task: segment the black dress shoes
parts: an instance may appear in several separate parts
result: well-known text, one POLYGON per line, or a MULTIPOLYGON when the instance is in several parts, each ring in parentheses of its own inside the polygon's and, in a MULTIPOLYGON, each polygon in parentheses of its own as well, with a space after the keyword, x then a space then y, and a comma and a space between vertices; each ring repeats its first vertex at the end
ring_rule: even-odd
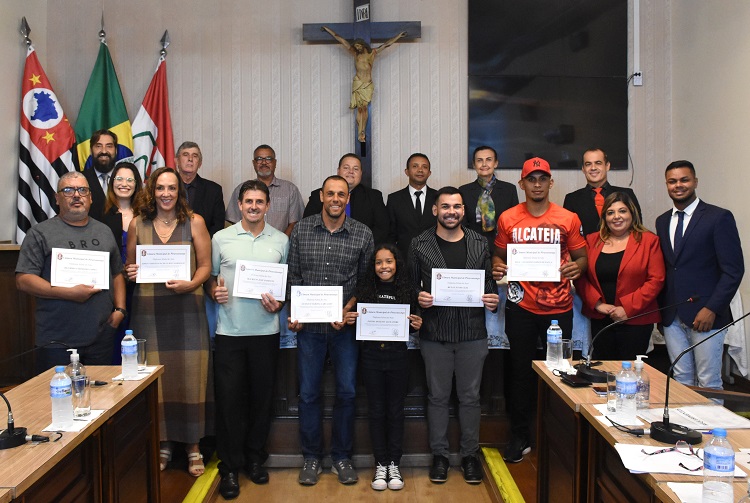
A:
POLYGON ((269 482, 269 475, 267 470, 260 463, 254 462, 249 464, 246 470, 247 475, 253 483, 258 484, 265 484, 269 482))
POLYGON ((222 497, 226 500, 231 500, 237 498, 239 494, 240 490, 238 479, 238 474, 235 472, 229 472, 222 476, 219 488, 219 491, 222 497))
POLYGON ((483 472, 480 460, 475 456, 467 456, 462 459, 462 469, 465 482, 472 484, 477 484, 481 483, 483 476, 483 472))
POLYGON ((435 455, 433 458, 433 462, 429 472, 429 478, 431 482, 436 483, 443 483, 447 481, 447 476, 449 468, 449 461, 447 457, 439 455, 435 455))

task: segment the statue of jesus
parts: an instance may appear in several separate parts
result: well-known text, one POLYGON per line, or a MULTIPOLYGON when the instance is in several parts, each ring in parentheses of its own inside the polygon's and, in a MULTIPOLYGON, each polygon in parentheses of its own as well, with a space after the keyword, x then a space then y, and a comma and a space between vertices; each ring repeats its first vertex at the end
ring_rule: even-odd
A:
POLYGON ((352 94, 350 104, 350 109, 357 109, 356 116, 358 131, 358 138, 363 144, 366 140, 365 130, 368 118, 368 106, 372 99, 374 88, 372 80, 372 70, 375 58, 379 52, 406 36, 407 32, 401 32, 378 47, 373 49, 362 39, 355 39, 350 43, 328 27, 324 26, 320 29, 327 32, 354 56, 356 72, 352 85, 352 94))

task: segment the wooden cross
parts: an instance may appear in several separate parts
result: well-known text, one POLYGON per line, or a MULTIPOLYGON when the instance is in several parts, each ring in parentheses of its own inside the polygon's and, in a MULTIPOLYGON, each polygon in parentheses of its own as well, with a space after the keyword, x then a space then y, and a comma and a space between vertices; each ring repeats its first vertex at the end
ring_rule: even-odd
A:
MULTIPOLYGON (((417 21, 395 22, 371 22, 370 0, 353 0, 354 12, 354 23, 308 24, 303 24, 303 41, 316 42, 337 43, 336 39, 323 29, 324 25, 344 39, 350 42, 356 39, 361 39, 369 45, 372 41, 383 42, 391 40, 403 31, 405 35, 397 40, 409 40, 421 38, 421 23, 417 21)), ((355 118, 354 134, 355 138, 355 153, 361 157, 363 174, 362 183, 371 187, 372 177, 372 165, 370 153, 372 148, 367 149, 367 143, 360 141, 358 124, 355 118)), ((367 119, 364 133, 367 139, 371 139, 371 132, 369 116, 369 102, 367 108, 367 119)))

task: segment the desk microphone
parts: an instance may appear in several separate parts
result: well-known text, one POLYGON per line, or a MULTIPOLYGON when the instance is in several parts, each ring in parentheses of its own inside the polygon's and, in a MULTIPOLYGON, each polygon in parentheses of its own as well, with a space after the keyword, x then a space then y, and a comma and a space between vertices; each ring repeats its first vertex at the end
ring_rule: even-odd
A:
POLYGON ((667 377, 665 397, 665 405, 663 415, 663 421, 651 423, 650 436, 655 440, 664 443, 673 445, 678 441, 682 440, 690 444, 696 444, 701 442, 702 438, 702 434, 697 431, 678 424, 671 424, 669 421, 669 409, 668 411, 670 378, 673 374, 674 368, 683 355, 693 350, 694 348, 712 338, 735 324, 750 315, 750 311, 739 318, 724 326, 700 341, 685 349, 677 356, 667 372, 667 377))
POLYGON ((697 294, 686 300, 643 313, 641 313, 625 319, 611 323, 600 330, 593 338, 589 346, 589 350, 584 363, 580 363, 575 366, 578 376, 591 382, 603 383, 607 381, 607 372, 592 368, 591 359, 594 347, 594 343, 601 334, 613 327, 641 317, 645 316, 667 309, 679 306, 683 304, 697 302, 700 298, 697 294))
POLYGON ((5 402, 8 409, 8 425, 7 429, 0 432, 0 450, 2 450, 20 446, 27 442, 26 441, 27 429, 21 427, 15 428, 13 416, 10 404, 4 394, 0 392, 0 396, 5 402))

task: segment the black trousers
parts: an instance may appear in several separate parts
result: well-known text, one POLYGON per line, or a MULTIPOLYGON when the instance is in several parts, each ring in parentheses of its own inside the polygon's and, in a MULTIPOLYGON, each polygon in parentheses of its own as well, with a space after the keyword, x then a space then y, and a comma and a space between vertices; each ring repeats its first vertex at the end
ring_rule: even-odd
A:
POLYGON ((272 418, 274 385, 279 349, 279 333, 266 336, 234 336, 216 335, 214 356, 217 453, 220 459, 219 470, 222 475, 230 471, 237 471, 253 463, 264 463, 268 456, 265 448, 272 418))
POLYGON ((552 320, 557 320, 563 332, 563 339, 567 340, 571 338, 573 321, 572 309, 567 312, 549 315, 542 315, 533 313, 522 308, 511 302, 506 302, 505 328, 510 344, 509 360, 511 373, 508 381, 509 385, 507 390, 509 398, 508 405, 511 422, 511 432, 514 437, 529 438, 529 426, 533 409, 536 399, 537 381, 536 374, 532 367, 532 360, 545 358, 546 352, 546 332, 552 320))
MULTIPOLYGON (((596 340, 594 344, 592 358, 600 360, 635 360, 636 355, 645 355, 647 350, 653 329, 653 324, 635 325, 622 324, 613 327, 602 333, 596 340)), ((614 322, 607 316, 603 319, 591 319, 591 334, 592 338, 602 329, 614 322)))
POLYGON ((360 371, 366 388, 368 403, 369 428, 375 462, 385 466, 393 463, 399 466, 403 451, 404 421, 404 408, 405 398, 408 390, 409 370, 408 350, 398 351, 385 351, 369 350, 364 348, 360 350, 361 358, 360 371))

